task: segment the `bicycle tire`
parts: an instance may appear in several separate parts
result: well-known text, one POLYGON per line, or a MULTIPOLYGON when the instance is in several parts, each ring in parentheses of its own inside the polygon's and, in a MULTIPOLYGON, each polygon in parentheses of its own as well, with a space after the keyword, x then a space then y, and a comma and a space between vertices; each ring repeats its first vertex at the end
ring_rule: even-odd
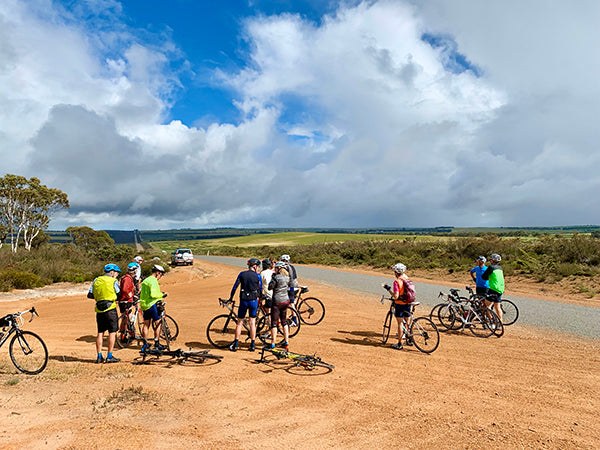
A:
POLYGON ((310 325, 316 325, 320 323, 324 318, 325 313, 325 309, 324 305, 322 301, 315 297, 308 297, 304 298, 297 304, 296 309, 301 320, 303 324, 310 325))
POLYGON ((186 361, 198 362, 201 363, 208 359, 218 360, 219 361, 223 359, 223 356, 217 355, 213 355, 208 353, 200 352, 184 352, 183 360, 186 361))
MULTIPOLYGON (((179 333, 179 328, 177 323, 170 315, 166 314, 164 317, 163 327, 161 329, 161 334, 160 338, 166 341, 166 337, 163 332, 164 328, 164 323, 166 323, 168 327, 170 333, 170 337, 169 341, 175 341, 179 333)), ((161 320, 163 319, 162 317, 161 320)))
POLYGON ((229 347, 235 338, 236 320, 231 315, 223 314, 215 317, 210 321, 207 327, 207 337, 210 344, 217 348, 224 349, 229 347))
POLYGON ((450 304, 444 304, 438 311, 438 320, 441 326, 439 330, 443 332, 448 331, 454 329, 456 319, 457 321, 455 307, 450 304))
POLYGON ((44 370, 48 361, 48 351, 43 339, 33 332, 18 330, 16 334, 12 337, 9 347, 9 352, 12 362, 17 369, 23 373, 33 375, 38 374, 44 370))
POLYGON ((118 319, 118 329, 116 337, 116 343, 119 348, 123 349, 128 348, 135 339, 135 329, 131 327, 128 318, 128 314, 122 314, 118 319), (121 326, 124 320, 125 324, 125 329, 121 331, 121 326))
MULTIPOLYGON (((295 337, 299 333, 301 326, 302 322, 301 317, 297 311, 291 308, 288 308, 286 316, 286 323, 288 324, 289 336, 290 338, 295 337)), ((282 325, 278 323, 278 332, 283 333, 282 325)))
POLYGON ((435 323, 438 322, 439 324, 439 320, 438 313, 439 309, 444 306, 448 304, 446 303, 440 303, 436 305, 435 305, 430 312, 429 317, 430 320, 435 323))
POLYGON ((518 320, 519 314, 519 310, 515 303, 511 301, 506 299, 501 299, 500 306, 503 314, 502 319, 502 324, 505 326, 509 326, 513 324, 518 320))
POLYGON ((384 321, 382 336, 382 342, 383 344, 387 343, 388 340, 390 335, 391 329, 392 318, 393 316, 391 311, 388 311, 388 312, 384 321))
POLYGON ((420 351, 427 354, 431 353, 437 349, 439 345, 440 339, 438 328, 433 321, 425 317, 421 317, 413 320, 409 331, 414 345, 420 351))
POLYGON ((490 313, 495 314, 491 309, 487 308, 479 308, 477 309, 472 309, 467 319, 468 321, 468 326, 471 331, 475 336, 483 338, 487 338, 493 335, 494 331, 490 324, 491 324, 491 320, 485 317, 492 317, 490 313))
MULTIPOLYGON (((263 316, 257 324, 257 336, 262 343, 266 345, 271 344, 272 341, 270 325, 270 316, 263 316)), ((274 344, 279 345, 285 343, 285 337, 279 325, 278 330, 278 341, 274 344)))

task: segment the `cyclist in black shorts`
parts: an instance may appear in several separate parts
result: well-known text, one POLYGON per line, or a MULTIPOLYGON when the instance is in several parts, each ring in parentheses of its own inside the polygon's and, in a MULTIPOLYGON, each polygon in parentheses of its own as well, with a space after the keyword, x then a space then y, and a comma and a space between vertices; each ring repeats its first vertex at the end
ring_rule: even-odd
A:
POLYGON ((256 320, 258 305, 258 298, 262 291, 262 279, 258 272, 261 264, 260 260, 256 258, 251 258, 248 262, 248 270, 240 272, 232 288, 229 300, 233 299, 237 287, 240 286, 240 302, 238 310, 238 320, 235 333, 235 341, 230 345, 230 350, 235 352, 238 348, 238 344, 243 324, 243 320, 248 312, 249 316, 250 334, 251 342, 249 351, 255 351, 256 325, 256 320))
POLYGON ((289 328, 286 321, 287 310, 290 303, 288 294, 292 281, 287 271, 285 262, 280 261, 275 264, 275 272, 269 284, 268 288, 273 291, 271 309, 271 333, 272 341, 271 348, 274 348, 277 340, 277 324, 280 322, 285 325, 283 327, 284 335, 284 349, 289 350, 289 328))
POLYGON ((97 277, 93 282, 87 296, 95 300, 96 304, 95 310, 98 331, 96 341, 97 358, 96 363, 115 363, 121 361, 114 357, 112 353, 116 338, 116 334, 118 327, 118 318, 116 302, 120 290, 118 281, 116 278, 121 271, 119 267, 115 264, 107 264, 104 268, 104 275, 97 277), (102 355, 103 334, 106 330, 109 334, 108 347, 106 361, 102 355))

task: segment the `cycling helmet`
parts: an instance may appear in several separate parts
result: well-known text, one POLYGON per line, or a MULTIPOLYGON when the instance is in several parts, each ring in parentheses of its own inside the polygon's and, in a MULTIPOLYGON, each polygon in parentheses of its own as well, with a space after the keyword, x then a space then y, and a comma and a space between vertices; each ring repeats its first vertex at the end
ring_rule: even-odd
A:
POLYGON ((490 260, 494 262, 500 262, 502 258, 501 257, 499 254, 495 253, 490 256, 490 260))
POLYGON ((396 273, 402 274, 406 271, 406 267, 405 265, 401 263, 398 263, 391 267, 396 273))
POLYGON ((152 270, 152 272, 158 272, 164 274, 165 274, 165 270, 161 265, 155 264, 157 265, 153 265, 152 270))
POLYGON ((104 268, 104 272, 115 271, 120 273, 121 271, 119 267, 115 264, 106 264, 104 268))
POLYGON ((130 263, 129 263, 127 267, 128 272, 133 272, 137 270, 140 267, 138 263, 134 262, 130 263))
POLYGON ((257 265, 261 265, 261 261, 259 259, 255 258, 250 258, 247 263, 249 267, 257 265))
POLYGON ((275 265, 274 267, 277 268, 287 268, 287 264, 283 261, 278 261, 275 265))
POLYGON ((267 258, 262 260, 262 266, 263 270, 269 269, 271 266, 271 260, 267 258))
POLYGON ((135 262, 140 263, 143 261, 143 257, 139 256, 136 256, 134 259, 135 262))
POLYGON ((291 259, 289 255, 285 254, 280 257, 280 260, 286 262, 290 262, 290 258, 291 259))
POLYGON ((478 261, 482 261, 484 264, 487 260, 485 256, 478 256, 476 260, 478 261))

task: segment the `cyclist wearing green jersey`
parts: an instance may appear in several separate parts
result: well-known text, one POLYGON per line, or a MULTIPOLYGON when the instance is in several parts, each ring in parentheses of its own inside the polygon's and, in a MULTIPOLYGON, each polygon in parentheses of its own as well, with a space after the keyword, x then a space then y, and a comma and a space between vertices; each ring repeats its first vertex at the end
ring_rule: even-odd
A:
MULTIPOLYGON (((142 331, 142 335, 147 343, 148 332, 152 322, 154 337, 154 348, 161 349, 167 348, 159 343, 159 339, 161 326, 161 318, 157 308, 157 302, 163 299, 168 294, 161 292, 158 281, 165 275, 165 269, 159 265, 152 266, 152 274, 143 280, 141 285, 140 300, 140 308, 143 313, 144 324, 142 331)), ((146 342, 142 348, 142 351, 147 350, 146 342)))
POLYGON ((490 256, 491 264, 481 276, 482 280, 489 280, 489 287, 488 296, 485 303, 488 308, 493 302, 494 309, 500 320, 502 319, 502 311, 500 305, 501 301, 501 297, 505 289, 503 271, 500 265, 498 264, 501 260, 501 256, 495 253, 490 256))

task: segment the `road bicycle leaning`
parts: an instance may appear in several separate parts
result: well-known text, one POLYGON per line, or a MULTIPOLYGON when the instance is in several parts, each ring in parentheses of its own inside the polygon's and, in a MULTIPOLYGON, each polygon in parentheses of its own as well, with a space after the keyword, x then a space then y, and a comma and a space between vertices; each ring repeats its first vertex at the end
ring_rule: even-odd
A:
MULTIPOLYGON (((116 343, 121 348, 127 348, 136 341, 143 342, 142 330, 143 326, 143 321, 139 304, 139 299, 128 305, 130 305, 127 311, 119 316, 118 323, 118 329, 116 343)), ((175 341, 179 333, 179 328, 177 322, 169 315, 165 313, 164 306, 166 302, 162 301, 157 304, 160 313, 161 327, 160 340, 167 342, 175 341)))
POLYGON ((0 347, 12 337, 9 344, 9 354, 12 362, 17 369, 26 374, 38 374, 44 370, 48 361, 48 350, 43 340, 35 333, 21 329, 24 323, 22 315, 28 313, 32 314, 29 322, 33 321, 34 315, 39 316, 34 306, 29 310, 13 313, 0 318, 0 347))
POLYGON ((504 326, 494 311, 486 307, 479 298, 467 298, 456 296, 456 290, 452 290, 450 295, 440 293, 439 297, 445 297, 446 302, 435 306, 433 310, 437 310, 437 315, 440 325, 440 329, 445 331, 452 330, 456 330, 468 328, 475 336, 485 338, 489 337, 493 335, 500 337, 504 334, 504 326))
POLYGON ((291 307, 291 308, 296 310, 302 322, 307 325, 317 325, 323 320, 325 313, 325 308, 323 302, 319 299, 315 297, 306 297, 304 298, 301 296, 309 291, 308 286, 299 286, 297 293, 297 297, 291 307))

